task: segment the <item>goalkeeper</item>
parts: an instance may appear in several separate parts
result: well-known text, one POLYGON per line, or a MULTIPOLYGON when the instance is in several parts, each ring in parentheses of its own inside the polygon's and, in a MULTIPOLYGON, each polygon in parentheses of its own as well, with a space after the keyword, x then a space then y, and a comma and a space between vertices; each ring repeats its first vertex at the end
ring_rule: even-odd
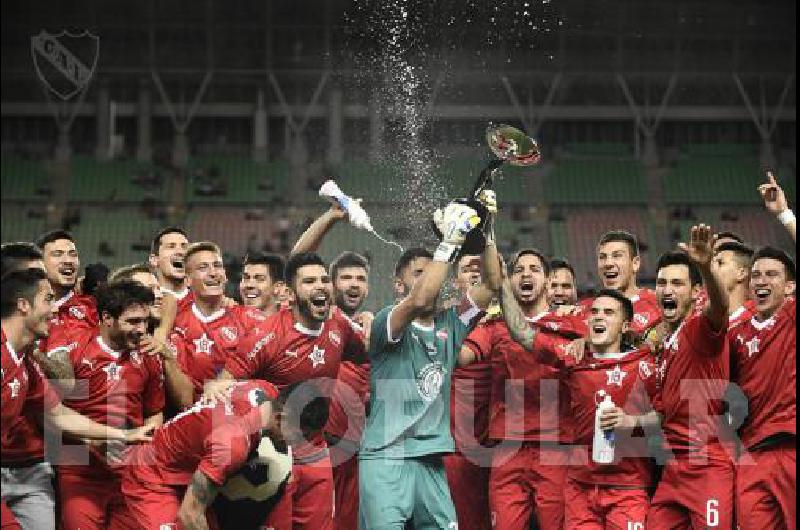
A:
POLYGON ((233 384, 228 399, 220 401, 202 399, 172 419, 156 432, 151 443, 133 449, 122 483, 122 489, 127 508, 142 530, 158 530, 169 528, 216 529, 217 523, 210 508, 217 495, 265 500, 282 489, 291 472, 291 455, 278 452, 272 442, 282 440, 281 431, 285 413, 283 405, 294 387, 289 387, 279 396, 274 386, 261 380, 233 384), (248 474, 240 471, 243 467, 260 466, 268 470, 263 483, 254 484, 247 479, 248 474))
MULTIPOLYGON (((433 216, 443 239, 433 255, 422 249, 407 250, 401 257, 395 271, 395 289, 400 301, 378 313, 372 324, 369 353, 371 365, 370 386, 370 413, 364 433, 359 460, 359 481, 361 504, 361 527, 371 530, 403 530, 408 522, 415 529, 452 529, 458 527, 441 457, 455 450, 450 430, 449 407, 451 376, 456 363, 469 363, 472 359, 458 359, 461 344, 471 327, 490 303, 501 284, 501 272, 492 230, 493 218, 485 222, 487 245, 483 253, 484 283, 472 287, 457 306, 442 311, 438 305, 440 291, 467 235, 480 221, 474 208, 454 202, 433 216)), ((493 191, 484 191, 480 199, 493 217, 497 210, 493 191)))

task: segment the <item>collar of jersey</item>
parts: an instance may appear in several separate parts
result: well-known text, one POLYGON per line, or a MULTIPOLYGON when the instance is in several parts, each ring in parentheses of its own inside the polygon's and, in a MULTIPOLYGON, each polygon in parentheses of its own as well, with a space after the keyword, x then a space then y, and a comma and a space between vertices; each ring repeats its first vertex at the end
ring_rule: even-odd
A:
POLYGON ((121 353, 117 351, 112 349, 108 344, 106 344, 101 335, 98 335, 96 339, 97 343, 104 352, 118 360, 121 355, 121 353))
POLYGON ((603 360, 622 360, 631 352, 627 351, 628 352, 610 352, 606 353, 592 352, 591 354, 593 358, 603 360))
POLYGON ((746 306, 742 305, 735 311, 729 316, 729 322, 732 322, 741 317, 744 312, 746 311, 746 306))
POLYGON ((549 311, 544 311, 532 317, 524 317, 526 321, 530 323, 534 323, 537 322, 543 318, 547 315, 549 311))
POLYGON ((222 317, 225 313, 225 308, 222 308, 208 316, 203 315, 197 307, 194 302, 191 307, 192 311, 197 318, 204 323, 209 323, 214 321, 222 317))
POLYGON ((6 340, 6 347, 9 353, 16 364, 19 365, 21 364, 23 360, 23 356, 19 356, 13 347, 10 340, 6 340))
POLYGON ((294 322, 294 328, 302 334, 315 337, 319 337, 322 333, 322 327, 317 330, 313 330, 304 326, 304 325, 299 322, 294 322))
POLYGON ((761 331, 774 324, 776 321, 777 312, 768 319, 762 322, 757 320, 757 316, 752 316, 751 323, 756 330, 761 331))
POLYGON ((433 332, 435 328, 435 324, 431 324, 430 326, 425 326, 418 323, 414 321, 412 321, 412 326, 419 330, 429 332, 433 332))
POLYGON ((70 299, 74 296, 75 293, 74 290, 70 290, 65 296, 58 300, 53 303, 54 307, 58 309, 62 306, 70 299))
POLYGON ((165 288, 161 288, 162 293, 166 293, 171 295, 175 297, 176 299, 181 300, 188 295, 189 291, 188 287, 184 288, 182 291, 178 292, 165 288))

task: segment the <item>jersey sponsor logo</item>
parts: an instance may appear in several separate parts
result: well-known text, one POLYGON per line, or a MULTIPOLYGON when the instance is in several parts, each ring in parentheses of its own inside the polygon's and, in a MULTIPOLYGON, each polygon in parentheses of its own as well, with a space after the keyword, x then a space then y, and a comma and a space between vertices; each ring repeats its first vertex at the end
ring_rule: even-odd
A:
POLYGON ((53 355, 57 354, 68 354, 77 347, 77 342, 71 342, 71 343, 64 345, 56 347, 46 353, 47 359, 51 359, 53 355))
POLYGON ((236 341, 238 337, 238 333, 236 329, 228 326, 225 326, 220 329, 221 336, 226 340, 230 342, 236 341))
POLYGON ((334 343, 337 346, 341 346, 342 338, 341 340, 341 335, 336 331, 330 331, 329 334, 329 338, 333 344, 334 343))
POLYGON ((759 337, 753 337, 750 341, 746 342, 747 350, 748 348, 748 359, 759 353, 760 353, 760 341, 759 337))
POLYGON ((622 370, 618 364, 613 370, 605 370, 608 378, 607 385, 615 385, 622 388, 624 378, 627 376, 627 372, 622 370))
POLYGON ((417 387, 420 397, 425 401, 429 403, 433 401, 439 396, 444 380, 444 368, 441 362, 431 362, 421 369, 417 377, 417 387))
POLYGON ((325 364, 325 349, 321 348, 317 345, 314 345, 313 351, 309 354, 309 358, 312 362, 313 368, 317 368, 317 366, 325 364))
POLYGON ((545 324, 550 330, 555 331, 559 331, 559 330, 561 326, 559 323, 555 322, 549 322, 545 324))
POLYGON ((208 338, 207 334, 203 332, 203 335, 198 339, 193 340, 194 345, 196 353, 204 353, 210 356, 212 346, 214 346, 214 342, 208 338))
POLYGON ((68 311, 70 315, 77 319, 83 320, 87 317, 86 316, 85 312, 80 309, 81 308, 75 306, 71 306, 68 311))
POLYGON ((13 398, 18 398, 21 386, 21 385, 20 381, 16 378, 14 378, 11 382, 7 383, 11 391, 11 393, 10 397, 13 398))
POLYGON ((247 357, 249 359, 254 359, 260 349, 261 349, 265 346, 275 338, 275 332, 270 332, 255 343, 252 349, 248 352, 247 357))

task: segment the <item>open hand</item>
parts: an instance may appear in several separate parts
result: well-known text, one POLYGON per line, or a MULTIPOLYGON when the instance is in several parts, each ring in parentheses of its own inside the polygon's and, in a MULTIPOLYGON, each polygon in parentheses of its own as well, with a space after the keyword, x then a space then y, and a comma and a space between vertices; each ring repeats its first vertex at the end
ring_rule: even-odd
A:
POLYGON ((717 237, 713 232, 710 226, 703 224, 693 226, 690 232, 690 241, 688 244, 684 243, 679 243, 679 248, 688 254, 689 258, 698 266, 710 266, 713 256, 714 243, 717 237))
POLYGON ((152 441, 152 435, 156 427, 155 425, 146 425, 141 427, 124 431, 124 442, 127 444, 135 444, 146 443, 152 441))

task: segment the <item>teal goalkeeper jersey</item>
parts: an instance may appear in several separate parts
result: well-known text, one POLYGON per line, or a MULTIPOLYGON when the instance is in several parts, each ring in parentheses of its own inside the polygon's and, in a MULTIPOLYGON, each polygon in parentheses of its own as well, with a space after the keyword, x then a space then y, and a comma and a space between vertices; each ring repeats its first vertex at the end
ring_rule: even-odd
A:
POLYGON ((468 333, 470 324, 479 314, 479 310, 466 298, 463 303, 437 314, 432 328, 426 328, 415 323, 410 324, 394 343, 389 339, 388 319, 393 306, 385 308, 377 314, 372 324, 369 353, 370 359, 370 412, 362 439, 360 458, 410 458, 455 451, 450 429, 450 393, 452 372, 456 365, 461 346, 468 333))

